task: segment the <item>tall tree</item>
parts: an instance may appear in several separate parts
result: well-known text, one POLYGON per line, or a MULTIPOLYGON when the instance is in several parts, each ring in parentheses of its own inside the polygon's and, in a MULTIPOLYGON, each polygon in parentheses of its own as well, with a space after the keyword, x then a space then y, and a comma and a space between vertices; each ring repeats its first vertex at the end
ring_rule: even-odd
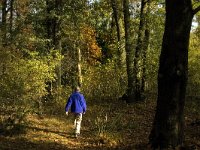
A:
POLYGON ((72 51, 72 57, 74 61, 74 64, 72 70, 73 70, 74 78, 71 86, 75 86, 77 85, 82 86, 82 64, 83 46, 84 48, 82 40, 83 41, 84 41, 82 33, 84 29, 87 25, 86 26, 85 22, 87 19, 87 0, 83 0, 75 2, 73 1, 72 1, 69 3, 71 16, 71 24, 74 31, 75 31, 71 37, 74 37, 71 39, 74 45, 73 44, 72 51))
POLYGON ((10 17, 9 18, 10 22, 10 26, 9 31, 11 35, 9 36, 12 38, 13 24, 13 14, 14 10, 13 3, 14 5, 14 0, 10 0, 10 17))
POLYGON ((121 45, 121 32, 119 18, 119 8, 118 4, 116 0, 111 0, 111 4, 113 12, 113 15, 115 22, 117 34, 117 40, 118 56, 118 66, 120 70, 122 66, 122 53, 123 53, 121 45))
MULTIPOLYGON (((61 39, 61 21, 63 6, 64 4, 62 0, 46 0, 46 26, 47 38, 50 42, 48 44, 48 51, 53 48, 53 49, 57 50, 60 55, 61 55, 62 48, 61 39)), ((56 81, 56 85, 54 85, 57 90, 57 94, 56 98, 58 98, 59 100, 61 93, 60 94, 61 86, 61 59, 60 62, 56 68, 56 77, 57 75, 56 81)), ((52 86, 51 84, 50 86, 52 86)))
POLYGON ((200 6, 194 9, 193 10, 191 0, 165 0, 166 6, 166 13, 165 28, 160 58, 159 70, 158 75, 158 88, 157 107, 152 130, 149 139, 151 145, 153 149, 157 149, 174 148, 179 145, 182 145, 184 141, 184 113, 185 97, 187 80, 188 66, 188 54, 189 40, 192 21, 194 14, 200 10, 200 6))
POLYGON ((128 79, 128 83, 127 94, 128 98, 127 102, 133 102, 134 100, 134 82, 133 65, 133 60, 134 56, 133 51, 131 44, 131 38, 130 23, 130 19, 129 4, 129 0, 123 0, 123 4, 124 18, 125 34, 125 42, 126 58, 127 73, 128 79))
POLYGON ((1 17, 2 19, 1 32, 2 36, 1 34, 2 38, 2 44, 5 45, 6 43, 6 36, 7 32, 6 34, 7 27, 6 25, 7 21, 7 18, 6 20, 7 16, 7 9, 6 11, 7 7, 7 0, 3 0, 1 1, 2 9, 1 17))
POLYGON ((144 94, 143 95, 145 80, 145 66, 146 54, 148 46, 149 36, 149 32, 147 20, 150 1, 151 0, 141 0, 141 1, 140 20, 138 34, 137 44, 135 50, 134 66, 135 80, 135 90, 134 92, 136 101, 140 101, 142 98, 144 94))
POLYGON ((59 42, 60 38, 58 34, 60 33, 59 28, 60 30, 60 11, 62 10, 61 5, 62 7, 62 1, 60 0, 46 0, 46 6, 47 6, 46 10, 47 16, 46 21, 47 37, 50 41, 51 39, 50 48, 52 47, 57 48, 59 47, 59 42))

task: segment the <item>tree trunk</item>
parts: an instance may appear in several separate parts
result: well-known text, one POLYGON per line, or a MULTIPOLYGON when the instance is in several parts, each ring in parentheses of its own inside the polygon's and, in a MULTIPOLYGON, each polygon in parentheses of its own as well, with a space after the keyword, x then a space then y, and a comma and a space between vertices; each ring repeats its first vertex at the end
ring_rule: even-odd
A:
POLYGON ((143 63, 142 66, 142 79, 141 83, 142 81, 141 86, 141 98, 144 99, 145 99, 145 95, 146 83, 146 70, 147 64, 146 66, 147 60, 146 62, 147 57, 147 53, 149 44, 150 34, 149 23, 150 25, 150 17, 149 19, 151 6, 152 3, 151 2, 153 1, 149 0, 145 3, 147 3, 146 9, 145 20, 145 24, 144 39, 142 55, 143 62, 141 63, 143 63))
POLYGON ((118 14, 118 6, 116 0, 111 0, 112 10, 113 8, 113 14, 115 21, 117 33, 117 38, 119 42, 121 39, 120 28, 119 24, 119 20, 118 17, 119 19, 118 14))
POLYGON ((122 76, 123 62, 124 62, 122 54, 123 54, 123 51, 121 37, 120 22, 119 9, 119 5, 117 0, 111 0, 111 3, 113 12, 113 16, 116 27, 117 35, 117 49, 116 70, 119 74, 119 86, 122 87, 123 87, 124 81, 123 74, 122 76))
POLYGON ((127 102, 129 103, 134 102, 134 82, 133 84, 134 80, 133 67, 133 57, 134 57, 132 48, 131 44, 130 27, 130 19, 129 4, 129 0, 123 0, 124 17, 125 34, 125 42, 126 58, 127 73, 128 79, 127 95, 128 97, 127 102))
POLYGON ((60 47, 60 38, 61 40, 60 33, 60 26, 61 22, 60 17, 62 13, 62 0, 50 0, 52 1, 46 0, 46 1, 47 9, 46 7, 47 15, 46 22, 47 34, 47 38, 51 40, 50 45, 49 43, 49 48, 50 48, 54 47, 52 48, 59 49, 60 47), (52 14, 53 11, 55 11, 55 14, 52 14))
POLYGON ((122 65, 122 54, 123 52, 121 46, 121 34, 119 20, 119 16, 118 11, 119 13, 117 1, 115 0, 111 0, 112 10, 113 8, 113 14, 115 22, 117 34, 117 39, 118 53, 118 68, 121 69, 122 65))
POLYGON ((150 32, 148 27, 146 27, 144 41, 142 56, 143 61, 142 70, 142 79, 141 83, 142 81, 141 86, 141 98, 144 99, 145 97, 145 91, 146 77, 146 64, 147 52, 149 44, 150 32))
POLYGON ((71 69, 73 76, 73 82, 72 82, 73 84, 71 85, 72 87, 79 86, 81 87, 82 85, 82 70, 81 55, 81 51, 80 47, 81 43, 81 39, 80 35, 81 35, 80 29, 80 25, 81 21, 78 15, 77 14, 77 8, 78 2, 77 4, 72 2, 71 5, 73 9, 72 10, 72 19, 74 27, 74 30, 75 28, 77 34, 76 34, 73 43, 74 41, 73 53, 73 57, 72 55, 74 62, 73 61, 74 65, 72 71, 71 69))
POLYGON ((179 145, 182 145, 184 140, 184 113, 185 97, 187 80, 188 64, 188 53, 189 39, 191 26, 193 15, 192 9, 191 0, 166 0, 166 14, 165 29, 163 38, 163 42, 161 52, 159 68, 158 77, 158 88, 157 107, 152 130, 149 139, 151 145, 153 149, 160 148, 158 149, 170 148, 174 148, 179 145))
POLYGON ((1 12, 2 16, 2 21, 1 32, 2 36, 1 34, 2 38, 2 45, 6 45, 6 37, 7 39, 6 35, 7 34, 6 31, 7 33, 7 28, 6 23, 7 23, 6 19, 7 15, 6 6, 7 8, 7 0, 2 0, 1 4, 2 2, 2 14, 1 12))
MULTIPOLYGON (((47 5, 46 9, 47 13, 46 23, 47 37, 50 41, 47 46, 48 46, 49 49, 54 48, 52 49, 58 50, 60 55, 61 55, 62 51, 61 34, 61 18, 60 20, 62 13, 62 7, 63 5, 62 0, 46 0, 46 5, 47 5), (55 14, 52 14, 53 10, 55 14)), ((62 72, 61 67, 61 59, 59 63, 56 67, 56 70, 55 70, 57 78, 55 83, 53 85, 57 90, 57 99, 59 99, 61 94, 61 78, 62 72)))
POLYGON ((78 75, 78 84, 81 88, 82 84, 82 77, 81 64, 81 52, 80 48, 77 48, 77 55, 78 59, 77 63, 78 75))
POLYGON ((53 34, 53 30, 54 22, 53 18, 51 14, 51 12, 54 8, 54 3, 52 1, 46 0, 46 4, 47 6, 46 10, 47 14, 46 21, 47 38, 50 40, 52 40, 48 43, 48 47, 50 50, 53 44, 53 36, 54 38, 53 34))
POLYGON ((147 49, 144 49, 148 47, 148 43, 145 43, 149 40, 145 39, 146 38, 150 38, 144 36, 149 36, 149 34, 144 35, 147 27, 147 13, 148 5, 149 1, 147 0, 142 0, 141 3, 140 20, 138 35, 137 44, 135 51, 134 66, 134 74, 136 74, 135 83, 135 88, 134 92, 135 96, 135 101, 139 101, 142 100, 142 94, 143 96, 142 89, 142 85, 143 73, 145 64, 144 64, 146 57, 146 53, 147 49), (146 40, 146 42, 144 41, 146 40))
MULTIPOLYGON (((60 19, 62 15, 62 4, 63 6, 62 0, 55 0, 55 4, 56 16, 54 19, 54 24, 53 28, 54 34, 53 32, 54 37, 53 35, 53 40, 54 42, 53 41, 56 50, 59 50, 59 54, 62 55, 62 50, 61 35, 61 19, 60 19)), ((60 91, 61 89, 61 82, 62 68, 61 70, 62 66, 62 62, 60 59, 60 64, 58 66, 57 77, 58 75, 57 84, 58 89, 59 87, 59 92, 62 92, 60 91)), ((61 95, 61 93, 58 94, 61 95)))
POLYGON ((10 0, 10 19, 9 17, 10 21, 10 26, 9 31, 10 29, 9 33, 10 31, 10 37, 12 42, 12 36, 13 38, 12 34, 13 28, 13 6, 14 0, 10 0))
POLYGON ((61 18, 63 11, 62 13, 63 5, 62 7, 63 3, 62 0, 55 0, 55 4, 56 16, 54 19, 54 27, 53 25, 54 30, 53 28, 54 34, 53 32, 54 38, 54 42, 53 42, 55 46, 56 49, 62 49, 61 44, 62 46, 61 41, 61 18))

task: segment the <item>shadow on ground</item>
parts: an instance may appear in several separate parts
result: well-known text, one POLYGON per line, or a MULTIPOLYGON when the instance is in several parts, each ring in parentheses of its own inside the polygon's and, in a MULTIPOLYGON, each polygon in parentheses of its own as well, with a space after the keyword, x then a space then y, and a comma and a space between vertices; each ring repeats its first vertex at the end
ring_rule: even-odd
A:
POLYGON ((12 138, 2 137, 1 135, 0 140, 0 149, 3 150, 63 150, 70 149, 65 145, 63 145, 57 142, 43 142, 45 141, 32 142, 27 139, 23 138, 19 138, 13 137, 12 138))

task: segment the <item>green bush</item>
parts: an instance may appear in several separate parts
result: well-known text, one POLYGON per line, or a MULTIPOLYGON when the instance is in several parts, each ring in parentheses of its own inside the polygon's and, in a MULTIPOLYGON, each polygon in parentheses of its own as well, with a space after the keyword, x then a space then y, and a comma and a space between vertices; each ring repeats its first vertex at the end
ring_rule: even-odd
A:
POLYGON ((118 98, 122 95, 123 95, 126 89, 127 82, 126 71, 117 69, 113 62, 111 62, 105 65, 99 64, 101 65, 87 68, 87 70, 83 70, 83 91, 88 98, 97 101, 112 99, 114 99, 118 98))
POLYGON ((56 65, 56 59, 54 60, 51 56, 41 58, 35 53, 30 53, 30 58, 23 58, 16 54, 11 53, 8 48, 0 51, 0 58, 3 58, 0 64, 1 68, 0 81, 1 89, 0 96, 0 100, 1 106, 7 114, 6 114, 3 122, 6 122, 7 119, 6 116, 12 120, 13 125, 8 125, 13 128, 15 124, 21 124, 24 120, 26 116, 29 112, 36 112, 41 110, 42 104, 42 98, 47 94, 46 87, 47 86, 46 82, 51 81, 51 82, 55 80, 55 76, 54 69, 56 65))

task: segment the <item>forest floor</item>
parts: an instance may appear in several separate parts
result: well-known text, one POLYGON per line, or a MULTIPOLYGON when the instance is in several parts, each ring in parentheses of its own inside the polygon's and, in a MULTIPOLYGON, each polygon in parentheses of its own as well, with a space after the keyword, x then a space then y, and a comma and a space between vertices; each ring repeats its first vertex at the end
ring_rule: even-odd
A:
MULTIPOLYGON (((135 150, 148 150, 148 139, 152 126, 152 122, 154 117, 156 104, 155 100, 146 100, 146 101, 129 105, 122 101, 116 100, 111 101, 105 100, 103 103, 99 102, 95 102, 95 105, 88 101, 88 108, 87 112, 83 117, 81 132, 81 136, 78 138, 73 137, 73 114, 66 116, 64 111, 62 115, 46 115, 28 115, 28 123, 25 128, 26 133, 7 136, 0 134, 0 150, 96 150, 104 149, 135 150)), ((186 133, 185 142, 188 148, 200 149, 200 121, 199 111, 196 110, 196 105, 190 105, 191 108, 186 108, 186 124, 185 135, 186 133)))

